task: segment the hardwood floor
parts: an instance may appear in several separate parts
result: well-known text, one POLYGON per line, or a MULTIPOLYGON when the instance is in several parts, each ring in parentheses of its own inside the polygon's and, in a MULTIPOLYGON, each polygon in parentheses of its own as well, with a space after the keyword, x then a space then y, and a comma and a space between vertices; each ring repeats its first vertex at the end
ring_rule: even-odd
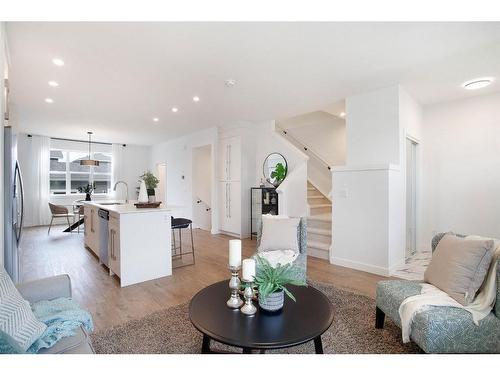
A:
MULTIPOLYGON (((211 235, 208 231, 194 230, 194 236, 196 255, 196 265, 174 269, 172 276, 121 288, 116 277, 110 277, 105 267, 99 265, 98 260, 83 244, 83 233, 62 233, 63 226, 53 226, 51 234, 47 236, 47 227, 26 228, 21 246, 23 252, 22 261, 22 281, 26 281, 66 273, 70 275, 72 282, 73 296, 81 305, 92 313, 96 330, 123 323, 129 320, 142 317, 152 312, 188 301, 200 289, 215 282, 230 278, 226 267, 228 260, 228 241, 230 237, 223 235, 211 235)), ((329 264, 326 260, 308 257, 308 277, 313 280, 330 283, 342 288, 352 290, 374 298, 376 283, 384 277, 329 264)), ((242 244, 244 257, 248 257, 255 252, 256 244, 255 240, 245 239, 242 244)))

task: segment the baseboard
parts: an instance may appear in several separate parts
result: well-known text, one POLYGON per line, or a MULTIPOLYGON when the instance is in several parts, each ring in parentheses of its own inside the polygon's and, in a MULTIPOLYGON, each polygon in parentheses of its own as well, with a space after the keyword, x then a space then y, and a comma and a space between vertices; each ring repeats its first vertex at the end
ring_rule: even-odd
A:
POLYGON ((390 271, 386 268, 382 267, 354 261, 346 259, 335 257, 331 257, 330 262, 332 264, 357 270, 371 273, 383 276, 390 276, 390 271))

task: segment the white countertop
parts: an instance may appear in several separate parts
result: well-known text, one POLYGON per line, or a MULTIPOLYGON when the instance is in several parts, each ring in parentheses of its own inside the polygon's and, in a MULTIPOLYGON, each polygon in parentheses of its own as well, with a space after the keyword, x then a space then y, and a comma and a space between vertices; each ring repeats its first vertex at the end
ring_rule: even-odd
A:
POLYGON ((161 204, 158 208, 138 208, 133 204, 138 202, 136 201, 130 201, 126 204, 124 200, 98 200, 96 201, 88 201, 82 202, 86 205, 90 205, 95 206, 102 209, 120 214, 140 213, 157 212, 161 211, 166 212, 174 210, 180 208, 180 206, 177 206, 161 204))

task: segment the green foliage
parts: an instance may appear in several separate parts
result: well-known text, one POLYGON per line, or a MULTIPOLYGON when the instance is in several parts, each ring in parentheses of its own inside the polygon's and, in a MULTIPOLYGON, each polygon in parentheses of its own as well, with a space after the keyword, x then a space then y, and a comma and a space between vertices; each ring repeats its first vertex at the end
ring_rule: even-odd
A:
POLYGON ((287 172, 287 168, 281 163, 277 163, 275 169, 271 174, 271 178, 276 179, 274 180, 278 183, 280 183, 285 179, 287 172))
POLYGON ((254 282, 258 289, 259 293, 259 297, 264 299, 272 293, 283 290, 287 296, 295 302, 296 300, 292 293, 286 288, 286 285, 308 286, 304 279, 300 268, 290 263, 285 265, 278 264, 275 268, 264 258, 258 256, 256 257, 257 265, 257 270, 254 282))
POLYGON ((157 186, 159 182, 159 179, 155 176, 154 176, 152 172, 148 171, 147 171, 142 175, 140 176, 141 180, 144 180, 146 185, 146 188, 149 189, 155 189, 157 186))
POLYGON ((82 186, 78 187, 77 191, 80 193, 91 194, 92 194, 93 191, 95 187, 93 184, 87 184, 86 186, 82 186))

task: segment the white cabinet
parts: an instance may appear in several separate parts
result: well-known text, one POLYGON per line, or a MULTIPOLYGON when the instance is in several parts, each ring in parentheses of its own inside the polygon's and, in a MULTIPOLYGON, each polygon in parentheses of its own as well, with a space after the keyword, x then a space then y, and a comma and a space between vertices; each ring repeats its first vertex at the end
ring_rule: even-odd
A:
POLYGON ((220 140, 219 145, 219 181, 240 181, 241 177, 241 137, 237 136, 236 137, 224 138, 220 140))
POLYGON ((229 182, 219 182, 219 221, 221 230, 232 234, 241 235, 241 183, 236 181, 229 182))
POLYGON ((109 218, 108 229, 108 264, 111 275, 115 274, 121 277, 120 252, 120 218, 118 214, 111 213, 109 218))
POLYGON ((99 256, 99 224, 98 209, 94 206, 85 205, 84 210, 84 220, 85 224, 84 239, 85 246, 86 246, 93 251, 95 255, 99 256))

